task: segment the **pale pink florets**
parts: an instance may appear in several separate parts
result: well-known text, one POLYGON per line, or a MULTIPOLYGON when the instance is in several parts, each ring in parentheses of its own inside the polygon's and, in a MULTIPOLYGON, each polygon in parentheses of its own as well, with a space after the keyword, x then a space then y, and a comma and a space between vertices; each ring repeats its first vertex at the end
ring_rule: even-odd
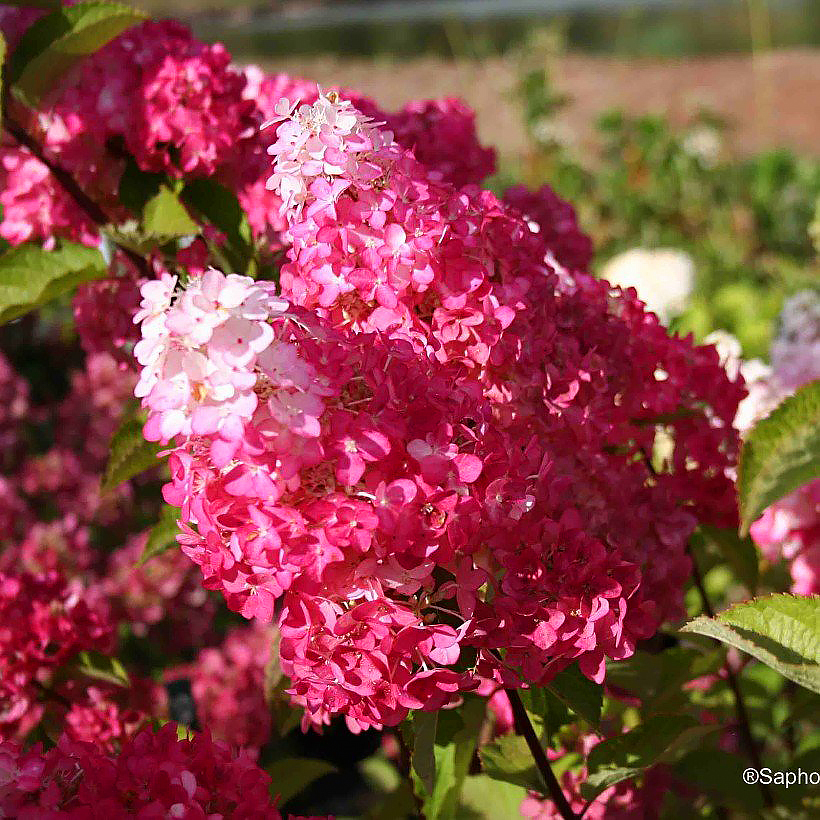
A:
POLYGON ((145 432, 148 439, 167 441, 177 435, 220 433, 229 439, 240 435, 243 422, 251 417, 257 405, 255 369, 258 355, 271 345, 273 334, 268 318, 283 311, 281 300, 272 299, 268 292, 246 277, 209 270, 201 276, 193 277, 172 303, 176 278, 166 274, 159 280, 147 283, 142 287, 143 301, 134 321, 143 323, 143 339, 135 346, 135 355, 143 367, 135 392, 149 410, 145 432))
POLYGON ((298 217, 309 198, 314 201, 314 209, 331 208, 338 196, 352 184, 371 181, 382 175, 382 168, 368 160, 368 156, 390 142, 392 136, 389 132, 383 133, 346 100, 341 100, 334 91, 326 95, 321 93, 313 104, 293 104, 286 98, 282 98, 276 108, 275 117, 270 123, 281 122, 277 129, 277 140, 267 150, 274 159, 273 174, 268 178, 267 187, 279 195, 284 210, 298 217))

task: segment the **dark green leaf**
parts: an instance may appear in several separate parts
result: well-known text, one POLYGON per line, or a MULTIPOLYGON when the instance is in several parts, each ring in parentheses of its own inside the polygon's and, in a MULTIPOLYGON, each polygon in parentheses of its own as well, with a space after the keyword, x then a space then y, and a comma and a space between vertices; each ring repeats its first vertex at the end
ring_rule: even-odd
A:
POLYGON ((154 237, 162 241, 187 236, 196 235, 199 231, 199 227, 191 218, 178 196, 168 186, 162 186, 157 194, 150 199, 144 207, 142 220, 144 232, 147 236, 154 237))
POLYGON ((102 492, 108 492, 133 477, 159 464, 158 453, 162 448, 158 443, 146 441, 142 433, 143 423, 142 419, 133 417, 127 419, 113 435, 110 446, 109 456, 102 482, 102 492))
POLYGON ((615 736, 603 741, 592 749, 587 759, 588 777, 582 788, 585 797, 592 799, 610 786, 623 780, 633 777, 647 767, 659 761, 675 742, 679 740, 687 731, 699 728, 699 723, 688 715, 659 715, 651 718, 627 733, 615 736))
POLYGON ((250 226, 246 215, 234 193, 211 178, 199 178, 187 182, 181 194, 181 198, 189 208, 198 213, 226 236, 227 244, 223 249, 229 263, 234 272, 247 275, 255 275, 254 248, 250 226))
POLYGON ((412 720, 414 741, 411 757, 413 771, 417 774, 428 793, 432 793, 434 789, 436 776, 435 755, 435 742, 438 719, 438 712, 427 712, 419 711, 414 714, 412 720))
POLYGON ((738 492, 741 514, 741 533, 747 534, 750 526, 768 506, 804 484, 820 476, 820 381, 816 381, 801 388, 777 407, 768 417, 759 422, 747 436, 743 445, 738 472, 738 492))
POLYGON ((142 171, 137 165, 133 158, 129 156, 126 162, 125 167, 118 186, 118 197, 121 203, 136 216, 141 215, 149 201, 157 195, 166 179, 165 174, 142 171))
POLYGON ((523 689, 518 692, 538 736, 545 738, 573 720, 572 714, 565 704, 546 687, 532 687, 528 689, 523 689))
MULTIPOLYGON (((417 772, 415 759, 413 777, 415 789, 421 800, 424 817, 428 820, 454 820, 463 783, 466 776, 478 742, 478 737, 485 715, 485 699, 468 695, 459 710, 442 710, 438 712, 434 749, 435 767, 435 779, 431 790, 417 772)), ((418 731, 415 724, 416 714, 413 723, 414 734, 418 731)), ((429 734, 429 729, 425 726, 424 731, 429 734)), ((429 759, 423 764, 429 767, 429 759)))
POLYGON ((603 702, 603 687, 586 678, 575 663, 560 672, 546 687, 553 693, 569 708, 578 715, 593 725, 597 725, 600 719, 603 702))
POLYGON ((271 776, 274 790, 280 797, 279 804, 282 805, 295 796, 316 780, 323 776, 336 771, 335 767, 326 761, 307 758, 284 758, 274 762, 267 767, 267 771, 271 776))
POLYGON ((0 256, 0 324, 10 321, 40 307, 49 301, 71 291, 78 285, 104 276, 107 272, 105 261, 98 250, 74 243, 63 242, 57 249, 47 251, 35 245, 25 244, 12 249, 0 256))
POLYGON ((692 750, 673 766, 675 775, 687 782, 696 790, 710 795, 720 801, 720 805, 730 806, 739 810, 754 811, 762 809, 762 799, 760 790, 746 785, 743 780, 743 771, 748 767, 748 762, 736 754, 713 748, 692 750))
POLYGON ((122 4, 106 2, 87 2, 59 8, 34 23, 23 35, 10 60, 8 69, 10 82, 31 104, 36 104, 78 60, 97 51, 128 28, 146 19, 145 14, 122 4))
POLYGON ((703 616, 697 618, 682 627, 682 631, 708 636, 748 653, 789 679, 816 692, 820 692, 820 596, 807 597, 777 594, 739 604, 721 613, 714 619, 703 616))
POLYGON ((143 565, 152 558, 162 554, 176 545, 176 537, 179 532, 178 521, 180 513, 179 509, 173 506, 165 505, 162 509, 159 519, 149 533, 145 546, 139 560, 139 566, 143 565))
POLYGON ((706 526, 700 526, 703 537, 718 548, 727 564, 731 567, 739 579, 753 595, 756 593, 759 580, 759 554, 757 548, 749 536, 740 537, 735 531, 715 528, 706 526))
POLYGON ((545 790, 545 785, 536 767, 531 753, 524 738, 516 734, 508 734, 500 737, 495 741, 480 748, 479 753, 484 773, 491 779, 513 784, 541 792, 545 790))
POLYGON ((639 651, 626 660, 609 663, 607 667, 607 683, 640 697, 643 702, 643 716, 661 712, 673 712, 687 702, 687 691, 683 688, 686 683, 703 675, 717 672, 723 662, 723 651, 719 648, 706 652, 690 648, 673 647, 656 654, 639 651))

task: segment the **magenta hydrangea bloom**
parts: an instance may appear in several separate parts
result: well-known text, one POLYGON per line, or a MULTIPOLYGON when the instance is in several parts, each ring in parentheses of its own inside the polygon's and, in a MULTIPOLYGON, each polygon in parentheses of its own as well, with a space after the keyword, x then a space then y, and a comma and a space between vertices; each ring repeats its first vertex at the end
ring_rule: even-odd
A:
POLYGON ((90 820, 101 817, 135 817, 145 820, 165 818, 198 818, 210 820, 281 820, 281 815, 269 793, 270 777, 248 757, 234 752, 202 733, 179 739, 175 725, 168 724, 157 731, 145 730, 123 744, 118 754, 112 755, 94 745, 63 736, 54 748, 45 753, 38 744, 27 751, 12 743, 0 743, 0 814, 22 820, 90 820))
POLYGON ((391 132, 334 91, 306 100, 284 98, 274 106, 269 187, 279 200, 287 258, 277 295, 273 285, 210 271, 194 271, 183 286, 167 276, 143 286, 142 339, 134 349, 143 369, 137 391, 149 413, 145 436, 172 444, 166 501, 181 507, 181 549, 203 569, 205 587, 220 590, 233 611, 268 622, 278 613, 281 664, 308 727, 343 713, 351 730, 397 724, 412 709, 438 709, 489 679, 507 685, 544 682, 574 659, 593 680, 603 680, 606 658, 624 658, 666 618, 681 614, 681 589, 690 569, 684 548, 695 524, 694 511, 716 524, 732 524, 736 512, 730 478, 738 441, 731 422, 744 389, 726 376, 714 349, 670 336, 634 296, 557 262, 555 238, 577 228, 555 228, 547 207, 544 227, 475 187, 457 188, 395 141, 391 132), (661 419, 675 442, 659 473, 647 466, 661 419))

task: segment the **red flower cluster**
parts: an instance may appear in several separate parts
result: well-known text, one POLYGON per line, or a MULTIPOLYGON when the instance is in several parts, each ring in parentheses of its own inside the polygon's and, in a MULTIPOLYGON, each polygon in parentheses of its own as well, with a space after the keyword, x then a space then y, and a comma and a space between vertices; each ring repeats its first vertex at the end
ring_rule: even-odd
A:
POLYGON ((27 751, 12 743, 0 743, 0 815, 21 820, 45 820, 135 817, 141 820, 162 820, 166 818, 189 818, 195 820, 281 820, 281 816, 269 794, 270 777, 246 756, 233 754, 227 746, 213 741, 207 734, 195 734, 189 739, 178 739, 176 727, 171 723, 155 732, 146 729, 124 744, 120 753, 113 757, 91 744, 62 737, 55 748, 45 752, 38 745, 27 751))
POLYGON ((207 587, 221 590, 233 610, 268 621, 281 597, 281 662, 308 723, 321 724, 342 712, 353 730, 399 722, 410 708, 439 709, 486 676, 510 684, 545 681, 574 658, 595 681, 603 680, 605 658, 624 658, 666 618, 680 612, 680 591, 690 568, 684 550, 698 514, 718 524, 732 521, 735 504, 729 477, 738 441, 731 424, 743 388, 727 378, 714 349, 670 336, 634 296, 552 261, 584 256, 584 242, 568 242, 575 223, 542 192, 540 219, 561 211, 561 225, 540 227, 486 192, 446 183, 348 102, 331 92, 309 103, 280 102, 271 180, 287 221, 288 260, 281 273, 282 306, 271 285, 213 273, 194 276, 182 292, 169 280, 143 287, 140 395, 150 412, 146 435, 165 440, 179 436, 164 497, 182 508, 184 551, 202 567, 207 587), (666 463, 651 468, 656 439, 672 442, 666 463))
POLYGON ((114 641, 113 625, 105 604, 77 585, 68 585, 57 573, 12 575, 0 573, 0 704, 0 739, 21 736, 37 723, 41 715, 43 697, 63 698, 59 691, 50 688, 53 673, 82 650, 110 651, 114 641))

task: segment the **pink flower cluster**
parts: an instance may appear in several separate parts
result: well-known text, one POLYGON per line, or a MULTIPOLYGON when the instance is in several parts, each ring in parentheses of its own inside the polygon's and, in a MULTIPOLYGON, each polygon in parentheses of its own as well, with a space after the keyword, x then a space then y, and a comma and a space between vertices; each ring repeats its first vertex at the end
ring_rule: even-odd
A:
POLYGON ((269 793, 270 777, 246 756, 233 754, 226 745, 215 742, 205 733, 179 739, 175 725, 169 723, 157 731, 145 730, 124 744, 118 755, 110 755, 91 744, 62 737, 56 747, 46 752, 38 745, 26 751, 14 743, 0 743, 0 815, 21 820, 90 820, 101 817, 135 817, 141 820, 159 820, 163 818, 187 818, 201 820, 281 820, 281 815, 269 793))
POLYGON ((744 388, 727 378, 714 349, 669 336, 631 291, 621 292, 575 268, 589 254, 570 213, 549 193, 513 197, 530 217, 472 186, 457 188, 395 141, 392 134, 334 91, 297 104, 285 98, 276 106, 270 187, 281 203, 287 259, 280 276, 281 302, 272 284, 204 271, 179 286, 170 276, 143 286, 139 395, 148 411, 147 437, 173 443, 165 499, 181 508, 183 550, 202 568, 206 587, 221 591, 232 610, 267 621, 279 610, 281 660, 294 701, 305 708, 304 723, 320 726, 341 712, 353 730, 398 723, 411 708, 438 709, 489 678, 509 685, 545 681, 575 658, 589 677, 602 681, 606 658, 624 658, 667 617, 680 613, 681 589, 690 568, 684 547, 698 516, 721 525, 734 522, 734 497, 727 471, 734 463, 738 439, 731 424, 744 388), (675 443, 664 463, 649 467, 658 436, 675 443))
POLYGON ((524 186, 513 186, 504 192, 504 203, 521 213, 528 223, 532 231, 540 234, 555 261, 560 265, 570 270, 587 270, 592 260, 593 248, 591 239, 580 230, 574 208, 570 204, 563 200, 547 185, 543 185, 538 191, 532 192, 524 186))
POLYGON ((193 663, 173 669, 167 675, 169 680, 184 678, 189 679, 199 721, 219 740, 241 747, 255 757, 263 745, 270 739, 272 727, 271 707, 266 701, 266 680, 272 665, 278 661, 276 654, 277 631, 274 626, 255 621, 251 626, 231 629, 220 646, 202 649, 193 663))
POLYGON ((42 693, 48 693, 53 673, 83 650, 107 651, 113 647, 113 626, 104 601, 97 600, 77 584, 68 584, 56 573, 37 575, 0 573, 0 717, 0 739, 21 736, 37 723, 42 712, 42 693))

